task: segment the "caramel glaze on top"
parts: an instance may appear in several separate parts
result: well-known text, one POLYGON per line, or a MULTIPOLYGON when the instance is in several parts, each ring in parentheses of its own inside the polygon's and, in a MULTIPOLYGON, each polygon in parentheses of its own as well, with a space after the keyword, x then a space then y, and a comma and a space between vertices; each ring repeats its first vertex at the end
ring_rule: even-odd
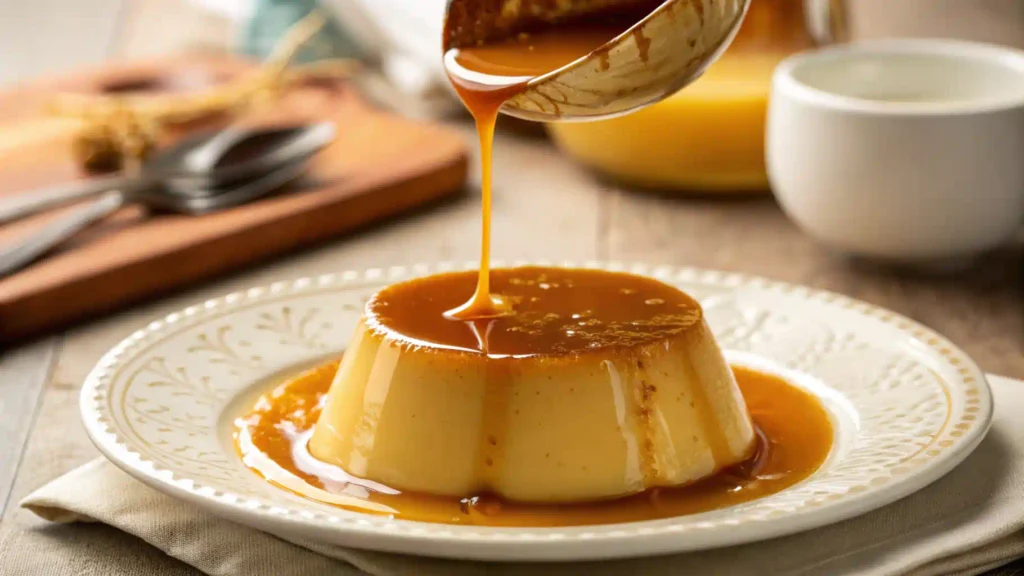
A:
POLYGON ((445 312, 465 301, 474 291, 476 271, 447 273, 408 281, 384 288, 369 301, 366 308, 367 326, 409 343, 486 354, 493 357, 576 354, 616 347, 634 347, 679 335, 703 320, 699 304, 680 290, 650 278, 601 270, 523 267, 491 270, 492 289, 510 306, 505 315, 487 319, 461 320, 446 317, 445 312))
POLYGON ((734 368, 736 379, 758 433, 758 448, 750 459, 693 485, 670 488, 658 488, 615 500, 575 504, 528 504, 505 501, 490 494, 471 495, 462 499, 403 492, 348 475, 344 470, 318 461, 309 455, 305 442, 318 419, 338 363, 332 362, 294 377, 263 395, 249 413, 237 419, 235 435, 238 449, 246 465, 272 483, 307 498, 349 510, 404 519, 438 523, 495 526, 576 526, 652 520, 708 511, 757 499, 779 492, 807 478, 819 468, 831 450, 833 434, 830 417, 813 396, 775 376, 743 368, 734 368))

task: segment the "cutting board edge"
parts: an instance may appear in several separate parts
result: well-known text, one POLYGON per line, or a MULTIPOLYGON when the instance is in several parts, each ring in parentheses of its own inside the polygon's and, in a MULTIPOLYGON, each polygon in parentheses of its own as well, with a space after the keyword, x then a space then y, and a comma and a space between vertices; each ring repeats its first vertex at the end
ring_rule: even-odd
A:
MULTIPOLYGON (((374 209, 365 218, 351 217, 346 221, 335 218, 316 227, 306 227, 308 234, 294 237, 288 242, 269 242, 263 248, 239 255, 235 253, 235 266, 227 270, 214 264, 197 266, 184 275, 178 271, 161 276, 152 276, 147 284, 124 285, 123 293, 92 305, 82 301, 83 296, 101 284, 109 288, 110 276, 88 277, 19 299, 0 303, 0 345, 13 344, 108 313, 176 292, 202 281, 224 276, 330 239, 345 236, 358 230, 407 213, 420 206, 434 204, 459 196, 464 189, 468 175, 468 154, 463 154, 436 169, 376 190, 374 194, 389 194, 398 199, 385 207, 381 202, 374 203, 369 195, 353 198, 352 203, 364 202, 366 206, 374 209), (27 320, 19 319, 19 310, 33 309, 27 320), (67 307, 42 309, 56 301, 64 303, 67 307)), ((221 238, 207 244, 168 254, 158 259, 137 263, 116 272, 128 276, 143 274, 145 269, 152 267, 159 269, 161 264, 172 259, 188 261, 188 252, 195 251, 231 253, 241 236, 251 236, 256 245, 264 232, 259 229, 248 229, 235 236, 221 238)), ((295 214, 292 218, 305 218, 310 214, 295 214)), ((358 210, 348 210, 349 215, 358 210)))

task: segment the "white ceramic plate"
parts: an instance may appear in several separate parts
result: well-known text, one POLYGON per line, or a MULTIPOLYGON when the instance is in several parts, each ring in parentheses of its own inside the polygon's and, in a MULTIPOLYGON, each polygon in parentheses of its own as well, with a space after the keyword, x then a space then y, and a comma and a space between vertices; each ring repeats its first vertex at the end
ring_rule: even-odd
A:
POLYGON ((877 508, 922 488, 947 473, 978 445, 988 428, 992 411, 991 396, 981 370, 960 350, 930 330, 891 312, 831 293, 735 274, 690 269, 589 263, 584 266, 645 273, 683 289, 702 301, 709 321, 731 361, 779 372, 818 395, 832 416, 836 433, 833 451, 821 469, 805 481, 775 495, 726 509, 656 521, 575 528, 488 528, 431 524, 366 516, 309 501, 268 484, 241 464, 230 439, 231 421, 281 375, 338 354, 351 335, 366 298, 385 284, 454 267, 445 265, 356 272, 285 282, 224 296, 174 313, 139 330, 107 353, 86 380, 81 397, 82 414, 90 436, 102 452, 124 470, 150 486, 232 520, 293 539, 422 555, 489 560, 568 560, 636 556, 726 546, 775 537, 832 523, 877 508))

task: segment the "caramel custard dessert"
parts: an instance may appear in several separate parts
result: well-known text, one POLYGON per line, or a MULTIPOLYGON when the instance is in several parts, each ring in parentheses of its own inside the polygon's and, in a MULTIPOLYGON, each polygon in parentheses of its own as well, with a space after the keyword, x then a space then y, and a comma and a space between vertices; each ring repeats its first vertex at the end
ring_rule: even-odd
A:
POLYGON ((425 277, 389 286, 370 298, 343 359, 290 379, 262 397, 249 414, 237 420, 238 447, 245 463, 273 483, 308 498, 352 510, 420 521, 497 526, 566 526, 649 520, 721 508, 777 492, 810 476, 831 451, 832 430, 828 415, 812 396, 774 376, 727 366, 706 324, 699 304, 681 291, 650 278, 593 270, 528 267, 491 270, 492 286, 509 310, 499 317, 469 320, 453 319, 449 311, 476 292, 475 271, 425 277))
MULTIPOLYGON (((490 269, 491 141, 499 107, 532 79, 596 50, 644 16, 655 3, 620 0, 591 0, 589 5, 617 8, 610 13, 576 22, 560 22, 557 3, 527 3, 549 7, 556 12, 516 21, 559 22, 557 29, 514 30, 481 45, 446 46, 445 63, 452 81, 478 124, 483 162, 481 261, 479 271, 449 273, 415 279, 384 288, 369 300, 342 360, 301 374, 261 397, 250 413, 236 420, 236 443, 245 464, 273 483, 308 498, 351 510, 419 521, 496 526, 568 526, 649 520, 716 509, 775 493, 810 476, 831 450, 832 430, 828 415, 812 396, 778 378, 727 365, 695 300, 677 289, 650 278, 598 270, 546 268, 490 269)), ((518 2, 483 0, 492 4, 518 6, 518 2)))
POLYGON ((521 268, 491 271, 492 286, 512 309, 501 317, 477 321, 451 320, 444 315, 474 293, 475 272, 452 273, 413 280, 383 289, 371 299, 337 375, 309 445, 312 455, 356 475, 402 490, 456 497, 486 493, 521 502, 571 502, 620 497, 655 487, 687 484, 751 457, 755 447, 753 428, 734 380, 694 300, 674 288, 648 278, 594 270, 521 268))

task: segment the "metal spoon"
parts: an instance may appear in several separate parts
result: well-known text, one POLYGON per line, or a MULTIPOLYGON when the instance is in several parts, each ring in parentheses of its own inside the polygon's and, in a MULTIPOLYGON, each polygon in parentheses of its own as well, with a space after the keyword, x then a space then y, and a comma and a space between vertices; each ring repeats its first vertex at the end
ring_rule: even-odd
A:
POLYGON ((234 128, 192 136, 157 154, 144 164, 141 173, 135 176, 122 175, 97 178, 23 193, 0 200, 0 223, 16 220, 41 211, 117 189, 129 193, 162 187, 173 193, 202 195, 213 188, 269 172, 287 163, 307 158, 333 140, 335 133, 333 123, 319 123, 314 125, 264 128, 234 128))
POLYGON ((108 216, 127 204, 140 203, 155 209, 191 215, 198 215, 234 207, 267 195, 299 177, 305 169, 305 159, 288 163, 254 179, 209 190, 197 190, 192 194, 169 193, 166 189, 146 190, 133 189, 109 192, 93 202, 47 225, 32 234, 26 239, 12 246, 0 248, 0 278, 4 278, 29 264, 89 225, 108 216))
MULTIPOLYGON (((665 0, 635 25, 594 52, 563 67, 528 81, 526 90, 507 100, 500 111, 520 118, 537 121, 583 120, 618 115, 663 99, 695 80, 727 47, 737 32, 750 0, 665 0)), ((595 18, 605 12, 620 11, 637 0, 593 0, 586 2, 551 2, 547 0, 522 0, 505 4, 497 11, 493 0, 447 0, 444 50, 497 41, 528 30, 540 21, 564 23, 580 17, 595 18)))

